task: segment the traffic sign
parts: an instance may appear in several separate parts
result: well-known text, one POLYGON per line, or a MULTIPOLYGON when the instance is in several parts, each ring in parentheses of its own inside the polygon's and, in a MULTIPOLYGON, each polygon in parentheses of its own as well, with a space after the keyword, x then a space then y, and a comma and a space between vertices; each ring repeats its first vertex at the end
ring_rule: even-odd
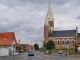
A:
POLYGON ((65 42, 65 44, 69 44, 69 42, 65 42))
POLYGON ((65 42, 65 43, 64 45, 67 50, 69 47, 69 42, 65 42))

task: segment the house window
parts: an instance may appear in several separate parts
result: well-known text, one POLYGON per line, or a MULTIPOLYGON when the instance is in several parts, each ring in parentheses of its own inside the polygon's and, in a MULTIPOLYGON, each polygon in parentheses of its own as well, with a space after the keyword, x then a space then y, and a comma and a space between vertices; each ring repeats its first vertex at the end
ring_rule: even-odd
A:
POLYGON ((60 41, 58 39, 58 45, 60 45, 60 41))

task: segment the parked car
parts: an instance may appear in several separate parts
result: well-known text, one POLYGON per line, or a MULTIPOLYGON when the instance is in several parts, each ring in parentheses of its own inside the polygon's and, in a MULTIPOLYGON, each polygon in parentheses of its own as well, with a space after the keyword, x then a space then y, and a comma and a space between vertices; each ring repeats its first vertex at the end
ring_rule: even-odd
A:
POLYGON ((63 52, 64 51, 60 50, 59 49, 58 54, 63 54, 63 52))
POLYGON ((19 50, 19 53, 25 52, 23 50, 19 50))
POLYGON ((33 50, 29 50, 28 52, 28 56, 34 56, 34 51, 33 50))

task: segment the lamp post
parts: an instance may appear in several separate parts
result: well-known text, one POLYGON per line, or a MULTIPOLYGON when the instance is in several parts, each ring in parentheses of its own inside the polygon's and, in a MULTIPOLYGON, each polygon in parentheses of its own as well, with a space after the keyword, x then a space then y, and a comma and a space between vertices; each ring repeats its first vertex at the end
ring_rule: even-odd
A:
POLYGON ((31 42, 31 47, 32 45, 32 40, 31 42))
POLYGON ((75 49, 74 48, 75 55, 76 57, 76 46, 77 48, 76 42, 77 38, 75 36, 75 44, 73 45, 75 49))
POLYGON ((16 45, 16 43, 14 39, 12 46, 13 54, 13 58, 14 60, 14 56, 16 45))
POLYGON ((20 45, 20 38, 18 42, 19 44, 18 49, 18 53, 19 55, 20 45))
POLYGON ((13 49, 13 60, 14 58, 14 47, 13 49))
POLYGON ((76 37, 75 39, 75 57, 76 55, 76 37))

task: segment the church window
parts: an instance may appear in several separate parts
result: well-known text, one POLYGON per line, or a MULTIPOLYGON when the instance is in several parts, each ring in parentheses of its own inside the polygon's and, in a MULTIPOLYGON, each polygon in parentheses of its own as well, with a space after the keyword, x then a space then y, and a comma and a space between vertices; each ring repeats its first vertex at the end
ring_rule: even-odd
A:
POLYGON ((69 41, 67 41, 68 43, 69 45, 69 41))
POLYGON ((60 45, 60 41, 58 39, 58 45, 60 45))
POLYGON ((62 42, 62 45, 64 45, 64 39, 62 42))
POLYGON ((73 39, 72 42, 73 46, 75 44, 73 39))

